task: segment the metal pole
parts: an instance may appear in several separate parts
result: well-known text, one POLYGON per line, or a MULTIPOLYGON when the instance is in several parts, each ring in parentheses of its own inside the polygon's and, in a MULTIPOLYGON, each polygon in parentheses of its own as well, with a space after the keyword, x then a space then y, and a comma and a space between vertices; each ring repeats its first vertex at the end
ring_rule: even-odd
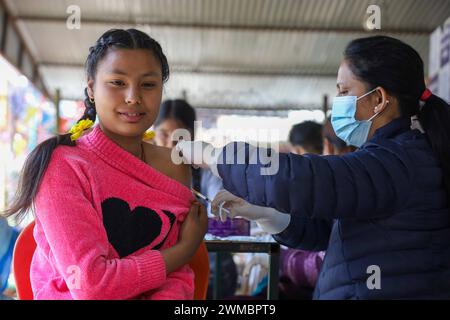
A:
POLYGON ((323 102, 322 109, 324 113, 324 121, 325 123, 327 119, 328 105, 328 95, 325 94, 323 97, 323 102))
POLYGON ((279 287, 278 289, 279 281, 279 268, 280 244, 273 244, 270 249, 269 258, 268 286, 267 295, 267 300, 278 300, 279 296, 279 287))
POLYGON ((62 132, 61 124, 60 111, 60 89, 56 89, 55 95, 54 97, 54 101, 56 113, 56 132, 58 135, 61 131, 62 132))
POLYGON ((213 300, 217 300, 222 298, 222 276, 221 278, 222 269, 223 253, 219 250, 217 253, 216 251, 215 264, 214 284, 213 291, 213 300))

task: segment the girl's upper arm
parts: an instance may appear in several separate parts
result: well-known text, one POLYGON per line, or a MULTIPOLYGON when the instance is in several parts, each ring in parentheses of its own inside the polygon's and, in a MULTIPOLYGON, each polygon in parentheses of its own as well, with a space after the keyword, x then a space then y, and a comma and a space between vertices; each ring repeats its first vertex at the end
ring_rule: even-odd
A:
POLYGON ((187 187, 190 188, 191 186, 192 174, 190 165, 185 164, 181 164, 179 169, 180 173, 179 174, 179 181, 187 187))
POLYGON ((167 163, 170 163, 171 177, 179 182, 189 188, 191 187, 192 174, 190 165, 184 164, 176 164, 172 161, 170 157, 171 153, 169 153, 167 161, 167 163))
POLYGON ((185 164, 177 164, 173 162, 171 157, 173 150, 169 148, 153 145, 150 146, 152 154, 151 161, 149 165, 159 172, 172 179, 173 179, 189 188, 191 187, 191 170, 189 165, 185 164))

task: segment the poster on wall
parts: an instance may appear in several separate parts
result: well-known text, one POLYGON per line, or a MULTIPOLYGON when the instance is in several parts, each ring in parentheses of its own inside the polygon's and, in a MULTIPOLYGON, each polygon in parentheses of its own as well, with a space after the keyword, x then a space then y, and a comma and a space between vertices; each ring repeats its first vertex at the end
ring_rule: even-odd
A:
POLYGON ((450 16, 444 25, 439 27, 431 34, 430 41, 430 50, 429 73, 429 83, 428 85, 431 91, 445 100, 450 103, 450 16))
POLYGON ((29 153, 41 142, 54 134, 56 127, 56 112, 53 103, 44 96, 33 85, 27 78, 19 73, 4 60, 0 57, 0 70, 2 74, 0 81, 0 148, 2 156, 0 160, 0 210, 9 204, 16 190, 20 172, 29 153))
POLYGON ((27 81, 27 85, 19 86, 9 83, 9 96, 8 102, 10 113, 10 129, 12 140, 12 151, 15 158, 20 158, 27 155, 41 142, 54 134, 56 123, 56 113, 53 104, 49 101, 27 81))
POLYGON ((7 90, 6 81, 0 79, 0 152, 3 156, 1 157, 0 164, 0 209, 4 208, 6 204, 6 196, 7 172, 5 162, 5 158, 9 153, 9 136, 7 130, 8 121, 7 96, 7 90))

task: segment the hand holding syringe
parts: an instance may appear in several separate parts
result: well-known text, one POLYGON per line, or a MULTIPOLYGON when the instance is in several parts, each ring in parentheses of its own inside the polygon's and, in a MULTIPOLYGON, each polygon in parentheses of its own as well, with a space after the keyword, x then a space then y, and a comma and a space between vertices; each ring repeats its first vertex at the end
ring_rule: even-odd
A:
MULTIPOLYGON (((228 209, 221 207, 219 211, 219 216, 221 221, 224 222, 225 222, 227 218, 226 214, 230 215, 230 211, 228 209)), ((202 199, 211 204, 212 202, 208 197, 204 195, 192 188, 191 187, 191 191, 197 196, 202 199)))

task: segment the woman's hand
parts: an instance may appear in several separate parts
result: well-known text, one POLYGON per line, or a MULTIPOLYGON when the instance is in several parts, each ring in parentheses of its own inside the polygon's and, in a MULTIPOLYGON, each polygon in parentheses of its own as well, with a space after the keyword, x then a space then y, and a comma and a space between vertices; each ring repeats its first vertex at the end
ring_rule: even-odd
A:
POLYGON ((254 221, 265 231, 271 234, 276 234, 286 229, 290 222, 290 214, 282 213, 272 208, 253 205, 243 199, 236 196, 225 190, 221 190, 215 197, 211 205, 211 212, 216 215, 219 215, 222 221, 226 220, 227 216, 230 218, 241 217, 250 221, 254 221), (228 212, 221 210, 221 207, 226 208, 228 212))
POLYGON ((258 219, 263 212, 260 210, 254 210, 261 207, 254 206, 249 203, 243 199, 236 196, 229 192, 225 190, 220 190, 216 195, 214 199, 211 204, 211 212, 215 215, 220 217, 221 221, 226 221, 228 215, 229 218, 240 217, 244 218, 248 220, 254 220, 258 219), (221 207, 227 209, 228 212, 221 210, 221 207))

